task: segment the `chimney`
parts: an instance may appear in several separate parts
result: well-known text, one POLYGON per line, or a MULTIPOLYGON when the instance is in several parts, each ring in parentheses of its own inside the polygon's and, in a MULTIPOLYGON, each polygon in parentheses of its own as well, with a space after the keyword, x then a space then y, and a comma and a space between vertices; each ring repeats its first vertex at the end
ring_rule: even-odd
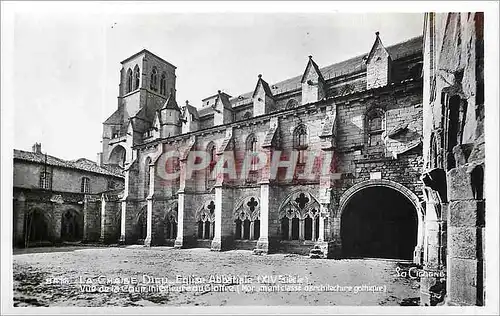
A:
POLYGON ((41 151, 41 143, 35 143, 32 147, 32 151, 35 153, 41 153, 39 154, 43 153, 41 151))
POLYGON ((96 159, 97 165, 101 166, 103 165, 102 156, 102 152, 98 152, 100 153, 97 153, 97 161, 96 159))

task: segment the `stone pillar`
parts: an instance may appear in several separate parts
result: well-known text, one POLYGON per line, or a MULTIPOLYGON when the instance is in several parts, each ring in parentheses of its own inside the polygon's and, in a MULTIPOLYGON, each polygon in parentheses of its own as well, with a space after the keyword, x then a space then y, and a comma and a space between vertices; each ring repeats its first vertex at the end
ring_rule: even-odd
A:
POLYGON ((149 247, 152 245, 153 233, 153 206, 154 184, 155 169, 153 165, 149 165, 149 190, 146 200, 147 198, 147 235, 145 240, 144 243, 145 246, 149 247))
POLYGON ((316 228, 315 219, 313 219, 312 224, 312 240, 315 241, 316 241, 316 228))
POLYGON ((15 201, 14 199, 14 209, 13 216, 14 214, 13 225, 13 246, 24 246, 24 237, 25 239, 24 225, 26 209, 26 204, 25 197, 22 192, 15 201))
POLYGON ((299 240, 304 240, 304 233, 305 227, 304 223, 305 223, 304 219, 299 219, 299 240))
POLYGON ((230 188, 223 187, 219 182, 215 188, 215 218, 214 237, 211 246, 211 250, 216 251, 226 250, 231 248, 233 243, 234 238, 232 234, 232 193, 230 188))
POLYGON ((120 232, 120 236, 119 243, 121 244, 125 244, 126 242, 126 235, 127 209, 127 202, 125 198, 124 200, 122 200, 120 204, 121 210, 120 232))
POLYGON ((485 237, 484 226, 485 207, 483 195, 483 167, 466 164, 450 170, 447 174, 447 188, 449 204, 447 243, 448 248, 447 267, 447 279, 446 288, 448 305, 484 305, 484 249, 485 237))
POLYGON ((288 221, 289 219, 288 232, 288 240, 292 240, 292 219, 289 218, 288 221))
POLYGON ((269 228, 269 183, 262 183, 260 187, 260 236, 258 241, 256 247, 259 251, 267 254, 269 251, 269 240, 268 236, 269 228))
POLYGON ((322 204, 319 216, 319 231, 318 242, 323 242, 324 240, 325 230, 324 223, 324 219, 323 214, 328 210, 326 209, 325 211, 325 208, 322 204))
POLYGON ((254 239, 254 221, 251 221, 250 224, 250 228, 249 228, 250 230, 249 235, 249 239, 252 240, 254 239))

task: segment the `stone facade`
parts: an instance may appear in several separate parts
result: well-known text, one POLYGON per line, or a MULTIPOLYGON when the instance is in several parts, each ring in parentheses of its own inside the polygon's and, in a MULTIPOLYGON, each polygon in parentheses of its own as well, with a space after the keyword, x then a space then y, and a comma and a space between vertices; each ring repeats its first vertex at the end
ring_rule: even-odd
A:
POLYGON ((41 153, 41 144, 35 144, 32 152, 14 150, 13 191, 13 245, 22 247, 38 244, 49 244, 64 241, 99 241, 102 232, 108 230, 101 226, 101 198, 116 190, 123 191, 123 177, 119 170, 107 169, 100 167, 94 162, 84 159, 67 161, 41 153))
MULTIPOLYGON (((368 256, 365 242, 383 248, 391 243, 392 252, 368 254, 377 257, 403 258, 421 263, 423 240, 423 212, 421 206, 422 195, 419 177, 422 171, 422 38, 418 37, 386 48, 377 33, 372 49, 364 55, 321 68, 310 55, 302 75, 270 85, 259 75, 254 91, 233 97, 222 91, 203 100, 200 107, 176 105, 175 93, 157 99, 164 104, 143 102, 143 95, 119 104, 118 110, 103 124, 103 165, 122 165, 125 173, 125 189, 114 211, 120 211, 120 240, 125 243, 143 243, 147 245, 174 245, 178 247, 206 247, 217 251, 234 248, 253 249, 257 252, 286 251, 306 254, 317 245, 324 257, 368 256), (380 224, 371 229, 374 241, 364 240, 356 221, 366 221, 371 201, 362 202, 365 193, 375 199, 381 188, 395 200, 386 215, 376 206, 373 213, 380 218, 380 224), (258 152, 259 160, 268 161, 251 170, 246 157, 249 152, 258 152), (207 169, 193 170, 192 165, 203 158, 194 156, 200 152, 207 153, 207 169), (404 230, 409 231, 404 243, 398 244, 390 235, 404 230), (166 169, 180 176, 175 179, 164 179, 166 169), (354 210, 351 203, 361 203, 365 213, 354 210), (352 245, 352 253, 346 254, 342 246, 347 243, 352 245), (215 174, 211 171, 227 168, 230 172, 215 174), (111 133, 109 126, 128 133, 111 133), (350 227, 343 223, 344 215, 350 218, 350 227), (176 159, 167 160, 171 152, 176 159), (131 122, 123 119, 125 112, 131 122), (160 128, 166 125, 173 127, 169 129, 160 128), (232 166, 238 171, 231 174, 232 166)), ((174 70, 168 62, 159 59, 158 68, 174 70)), ((145 66, 141 78, 152 78, 153 74, 145 66)), ((145 51, 126 60, 127 63, 138 56, 155 56, 145 51)), ((120 87, 126 84, 127 77, 122 75, 120 87)), ((119 100, 126 100, 121 87, 119 100)), ((143 83, 139 90, 149 93, 143 83)))
POLYGON ((485 278, 484 245, 484 225, 485 199, 483 194, 484 176, 484 93, 483 13, 429 13, 425 16, 424 39, 424 77, 423 148, 424 170, 422 177, 424 183, 425 211, 425 242, 424 265, 427 271, 446 272, 446 278, 423 278, 421 301, 423 305, 433 305, 443 300, 446 292, 446 303, 450 305, 484 305, 484 282, 485 278))

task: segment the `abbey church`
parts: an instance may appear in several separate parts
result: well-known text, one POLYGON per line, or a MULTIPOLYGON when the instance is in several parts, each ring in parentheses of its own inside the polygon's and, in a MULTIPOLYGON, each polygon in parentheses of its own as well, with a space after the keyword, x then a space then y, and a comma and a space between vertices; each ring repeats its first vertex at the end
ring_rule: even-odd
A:
POLYGON ((256 73, 256 83, 249 92, 240 94, 230 91, 218 91, 202 100, 202 104, 178 103, 176 99, 176 67, 146 49, 122 61, 117 110, 103 123, 103 132, 101 164, 123 167, 125 178, 124 192, 106 200, 103 214, 110 224, 103 227, 104 241, 120 232, 120 242, 181 247, 205 247, 213 250, 248 249, 263 253, 281 251, 308 254, 313 248, 320 249, 324 257, 374 257, 397 258, 421 261, 423 248, 423 217, 420 175, 422 171, 422 36, 395 45, 385 47, 378 31, 371 46, 367 44, 367 53, 333 65, 318 65, 312 56, 304 58, 304 69, 297 69, 298 76, 275 83, 268 83, 262 75, 256 73), (234 157, 235 170, 242 170, 247 152, 259 152, 262 157, 279 161, 277 175, 273 178, 272 163, 250 166, 245 177, 216 176, 213 171, 218 162, 228 156, 234 157), (192 152, 206 152, 209 162, 206 169, 191 171, 189 157, 192 152), (301 177, 308 169, 308 159, 312 169, 321 163, 329 169, 308 177, 301 177), (165 180, 161 174, 167 168, 179 173, 178 179, 165 180), (292 159, 295 167, 292 176, 286 178, 287 165, 292 159), (177 158, 166 161, 162 157, 173 150, 177 158))

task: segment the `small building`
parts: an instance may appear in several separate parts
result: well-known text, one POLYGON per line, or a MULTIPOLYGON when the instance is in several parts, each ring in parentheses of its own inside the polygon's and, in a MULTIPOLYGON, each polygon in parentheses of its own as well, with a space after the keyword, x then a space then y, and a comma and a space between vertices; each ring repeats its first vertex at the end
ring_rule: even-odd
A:
POLYGON ((57 243, 63 241, 98 241, 101 236, 100 201, 103 195, 108 195, 114 191, 123 189, 124 179, 119 169, 109 167, 101 167, 94 162, 84 158, 68 161, 41 152, 41 143, 35 143, 32 151, 14 150, 13 191, 13 241, 15 246, 25 246, 57 243))

